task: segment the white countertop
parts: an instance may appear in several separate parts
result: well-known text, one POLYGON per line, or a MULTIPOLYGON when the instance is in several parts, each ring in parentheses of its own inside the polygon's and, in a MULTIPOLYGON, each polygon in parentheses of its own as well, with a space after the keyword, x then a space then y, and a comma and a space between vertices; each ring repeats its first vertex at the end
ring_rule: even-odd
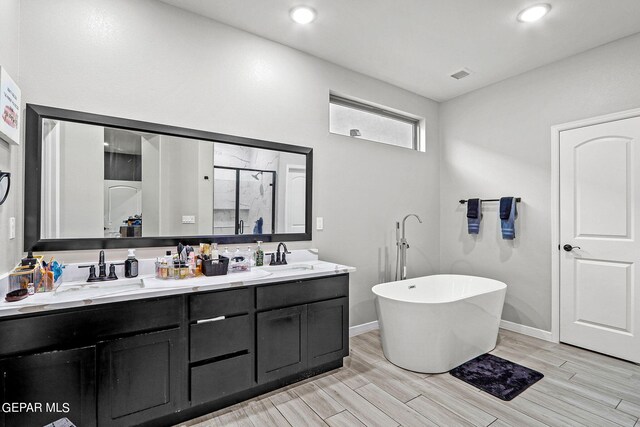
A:
POLYGON ((221 276, 200 277, 178 280, 171 279, 165 280, 156 279, 153 275, 142 275, 134 279, 121 279, 114 281, 88 283, 83 281, 65 282, 53 292, 39 293, 15 302, 0 301, 0 317, 43 312, 62 309, 157 297, 213 290, 217 290, 326 276, 355 272, 356 268, 318 260, 291 262, 287 265, 255 267, 249 272, 233 273, 221 276))

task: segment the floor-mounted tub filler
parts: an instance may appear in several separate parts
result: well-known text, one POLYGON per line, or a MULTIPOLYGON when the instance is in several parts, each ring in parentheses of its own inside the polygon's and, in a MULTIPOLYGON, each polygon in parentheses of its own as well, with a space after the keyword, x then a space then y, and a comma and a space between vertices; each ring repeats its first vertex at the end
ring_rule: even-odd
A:
POLYGON ((507 285, 499 281, 481 277, 458 275, 434 275, 375 285, 372 290, 376 295, 376 307, 378 314, 384 356, 394 364, 408 370, 426 373, 438 373, 445 372, 481 354, 491 351, 496 344, 507 285))

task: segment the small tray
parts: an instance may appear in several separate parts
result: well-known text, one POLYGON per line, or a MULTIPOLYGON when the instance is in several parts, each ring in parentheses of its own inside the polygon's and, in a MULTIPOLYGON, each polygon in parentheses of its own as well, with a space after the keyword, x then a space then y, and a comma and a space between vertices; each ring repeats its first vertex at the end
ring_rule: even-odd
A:
POLYGON ((226 275, 228 270, 229 260, 228 258, 223 256, 219 256, 219 260, 202 260, 202 271, 205 276, 211 276, 226 275))
POLYGON ((26 289, 19 289, 10 292, 6 294, 5 299, 8 302, 13 302, 21 300, 27 297, 28 295, 28 290, 26 289))

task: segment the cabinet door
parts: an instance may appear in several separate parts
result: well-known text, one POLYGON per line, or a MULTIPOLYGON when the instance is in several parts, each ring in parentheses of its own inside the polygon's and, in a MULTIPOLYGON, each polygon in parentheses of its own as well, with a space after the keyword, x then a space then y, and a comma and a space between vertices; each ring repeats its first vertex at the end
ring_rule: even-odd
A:
POLYGON ((348 355, 348 298, 345 297, 316 303, 309 304, 307 308, 308 312, 308 366, 309 368, 340 359, 348 355))
POLYGON ((19 403, 29 403, 33 405, 31 410, 17 412, 0 410, 0 425, 8 427, 43 426, 65 417, 78 426, 96 426, 95 346, 77 349, 51 352, 7 359, 0 361, 0 402, 4 404, 19 403))
POLYGON ((303 371, 307 364, 307 320, 306 305, 269 311, 257 314, 257 374, 259 383, 264 383, 303 371))
POLYGON ((156 332, 119 339, 98 344, 98 418, 100 426, 128 426, 171 413, 179 409, 181 398, 181 369, 186 362, 178 344, 180 339, 179 328, 165 331, 156 332))

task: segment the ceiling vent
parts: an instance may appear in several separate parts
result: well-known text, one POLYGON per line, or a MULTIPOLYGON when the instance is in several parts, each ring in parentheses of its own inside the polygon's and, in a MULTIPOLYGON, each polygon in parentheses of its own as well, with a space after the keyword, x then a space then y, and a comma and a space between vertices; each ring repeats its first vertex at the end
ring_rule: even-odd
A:
POLYGON ((470 71, 467 69, 464 69, 460 70, 451 75, 451 77, 457 80, 463 79, 464 78, 470 75, 470 71))

